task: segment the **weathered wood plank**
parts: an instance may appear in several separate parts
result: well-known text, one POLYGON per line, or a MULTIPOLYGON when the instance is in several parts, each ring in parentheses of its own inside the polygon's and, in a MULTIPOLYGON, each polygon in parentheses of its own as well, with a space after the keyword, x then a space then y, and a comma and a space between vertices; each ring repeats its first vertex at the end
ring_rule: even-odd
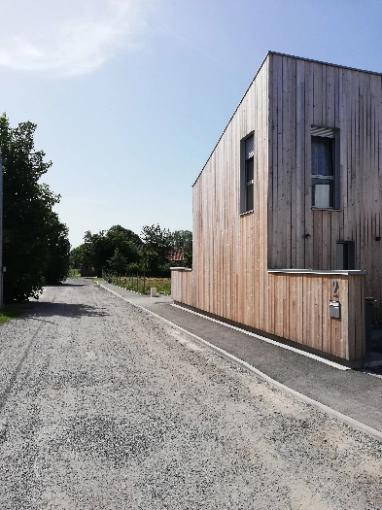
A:
MULTIPOLYGON (((174 289, 198 307, 229 319, 284 336, 332 354, 351 357, 358 348, 358 333, 350 344, 347 336, 353 326, 346 322, 352 305, 345 306, 346 318, 340 321, 327 320, 330 279, 310 276, 269 276, 266 268, 298 268, 335 269, 337 240, 355 241, 356 251, 356 268, 367 270, 366 292, 382 301, 382 243, 375 240, 381 233, 382 145, 382 81, 380 76, 278 55, 270 55, 239 106, 193 189, 194 211, 194 234, 193 277, 180 275, 174 289), (311 210, 311 128, 312 124, 337 128, 340 138, 340 212, 311 210), (240 172, 240 140, 251 132, 255 131, 255 211, 244 216, 239 216, 240 172), (191 283, 192 292, 183 288, 183 280, 191 283), (299 295, 304 304, 297 306, 299 295)), ((362 305, 353 314, 357 329, 362 322, 362 305)), ((365 291, 354 285, 354 297, 365 291)), ((348 283, 343 283, 345 294, 348 283)))

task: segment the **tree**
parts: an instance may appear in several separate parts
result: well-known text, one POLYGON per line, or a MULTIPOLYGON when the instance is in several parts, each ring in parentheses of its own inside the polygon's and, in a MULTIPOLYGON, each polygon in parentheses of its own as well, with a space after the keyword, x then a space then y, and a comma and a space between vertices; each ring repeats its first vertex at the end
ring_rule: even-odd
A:
POLYGON ((142 228, 141 238, 146 248, 148 248, 156 253, 161 261, 167 261, 173 247, 173 238, 170 230, 166 228, 162 229, 159 224, 154 225, 147 225, 142 228))
POLYGON ((116 248, 114 253, 110 260, 108 262, 111 272, 115 275, 124 275, 126 272, 127 260, 120 251, 119 248, 116 248))
MULTIPOLYGON (((72 264, 75 261, 81 267, 94 267, 100 276, 104 270, 105 272, 115 271, 115 267, 111 262, 117 250, 119 255, 124 258, 126 262, 124 270, 119 272, 125 272, 127 265, 132 264, 138 265, 141 257, 139 250, 142 244, 141 239, 134 232, 119 225, 115 225, 106 231, 102 230, 93 235, 90 231, 86 231, 84 237, 84 243, 71 251, 72 264)), ((122 265, 119 265, 120 270, 122 265)))
POLYGON ((173 248, 174 252, 181 252, 183 255, 183 262, 186 267, 192 267, 192 257, 193 239, 192 232, 188 230, 178 230, 173 232, 173 248))
POLYGON ((98 234, 93 234, 89 231, 85 232, 84 239, 84 257, 83 262, 85 266, 92 267, 96 269, 98 277, 102 275, 102 270, 106 268, 107 260, 113 255, 113 250, 108 247, 108 242, 105 231, 101 230, 98 234))
POLYGON ((3 162, 3 263, 7 270, 4 276, 4 301, 25 300, 31 297, 38 297, 46 278, 61 281, 66 277, 69 267, 69 243, 67 239, 68 232, 66 226, 60 222, 51 208, 60 201, 60 196, 53 193, 47 185, 38 181, 48 170, 53 163, 44 161, 45 152, 34 150, 34 133, 37 126, 30 122, 21 123, 15 128, 10 127, 8 119, 5 114, 0 117, 0 150, 3 162), (57 273, 52 266, 56 264, 58 254, 62 255, 57 273))
POLYGON ((107 232, 107 237, 111 240, 113 244, 120 247, 124 243, 131 243, 138 247, 142 244, 140 237, 132 231, 123 227, 120 225, 113 225, 107 232))
POLYGON ((70 244, 68 238, 68 229, 66 225, 60 222, 57 214, 53 212, 46 224, 47 229, 46 242, 46 250, 44 274, 44 279, 47 284, 57 284, 65 280, 68 275, 68 270, 70 266, 70 244))
POLYGON ((180 253, 183 257, 183 264, 190 267, 192 263, 192 232, 185 230, 179 230, 172 233, 169 229, 163 228, 158 224, 143 226, 140 237, 132 231, 116 224, 106 231, 99 231, 98 234, 93 234, 89 231, 85 232, 83 244, 71 251, 71 263, 73 268, 86 267, 93 267, 97 269, 97 273, 101 274, 103 270, 107 273, 121 274, 133 272, 156 277, 170 276, 170 268, 174 255, 180 253))
POLYGON ((70 253, 70 268, 73 269, 80 269, 84 264, 84 244, 72 249, 70 253))
POLYGON ((145 267, 148 275, 158 277, 170 275, 170 258, 173 248, 173 238, 169 229, 162 229, 159 224, 147 225, 142 228, 141 237, 143 244, 142 250, 145 267))

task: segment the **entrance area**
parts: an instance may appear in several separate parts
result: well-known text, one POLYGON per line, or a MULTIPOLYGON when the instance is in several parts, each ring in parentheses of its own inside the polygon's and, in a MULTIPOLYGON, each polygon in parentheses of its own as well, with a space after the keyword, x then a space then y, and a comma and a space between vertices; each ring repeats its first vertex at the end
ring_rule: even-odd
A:
POLYGON ((365 316, 366 338, 366 345, 367 349, 365 365, 369 367, 382 367, 382 306, 377 303, 373 298, 367 297, 365 301, 365 316))

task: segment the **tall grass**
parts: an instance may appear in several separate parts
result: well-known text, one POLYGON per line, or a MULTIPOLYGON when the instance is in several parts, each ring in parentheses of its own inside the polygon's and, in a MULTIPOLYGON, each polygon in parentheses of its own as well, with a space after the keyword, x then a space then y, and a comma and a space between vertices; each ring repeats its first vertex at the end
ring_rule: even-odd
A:
POLYGON ((125 288, 128 290, 132 290, 139 293, 149 295, 151 287, 155 287, 158 294, 171 295, 171 278, 149 278, 133 276, 127 277, 117 277, 113 276, 111 279, 111 283, 120 287, 125 288))

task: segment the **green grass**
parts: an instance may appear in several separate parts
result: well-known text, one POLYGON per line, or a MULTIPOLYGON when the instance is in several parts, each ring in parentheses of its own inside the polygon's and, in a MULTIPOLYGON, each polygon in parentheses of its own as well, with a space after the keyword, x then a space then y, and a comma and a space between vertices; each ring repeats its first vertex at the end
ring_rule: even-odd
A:
POLYGON ((118 286, 144 294, 149 295, 151 286, 156 288, 158 294, 171 295, 171 278, 147 278, 139 277, 137 280, 137 277, 130 278, 128 277, 111 277, 111 283, 118 286))
POLYGON ((70 269, 69 272, 69 277, 72 278, 79 278, 81 276, 79 270, 77 269, 70 269))
POLYGON ((0 326, 21 315, 26 311, 30 309, 31 305, 26 304, 22 303, 24 304, 18 304, 6 305, 4 309, 5 310, 0 310, 0 326))

